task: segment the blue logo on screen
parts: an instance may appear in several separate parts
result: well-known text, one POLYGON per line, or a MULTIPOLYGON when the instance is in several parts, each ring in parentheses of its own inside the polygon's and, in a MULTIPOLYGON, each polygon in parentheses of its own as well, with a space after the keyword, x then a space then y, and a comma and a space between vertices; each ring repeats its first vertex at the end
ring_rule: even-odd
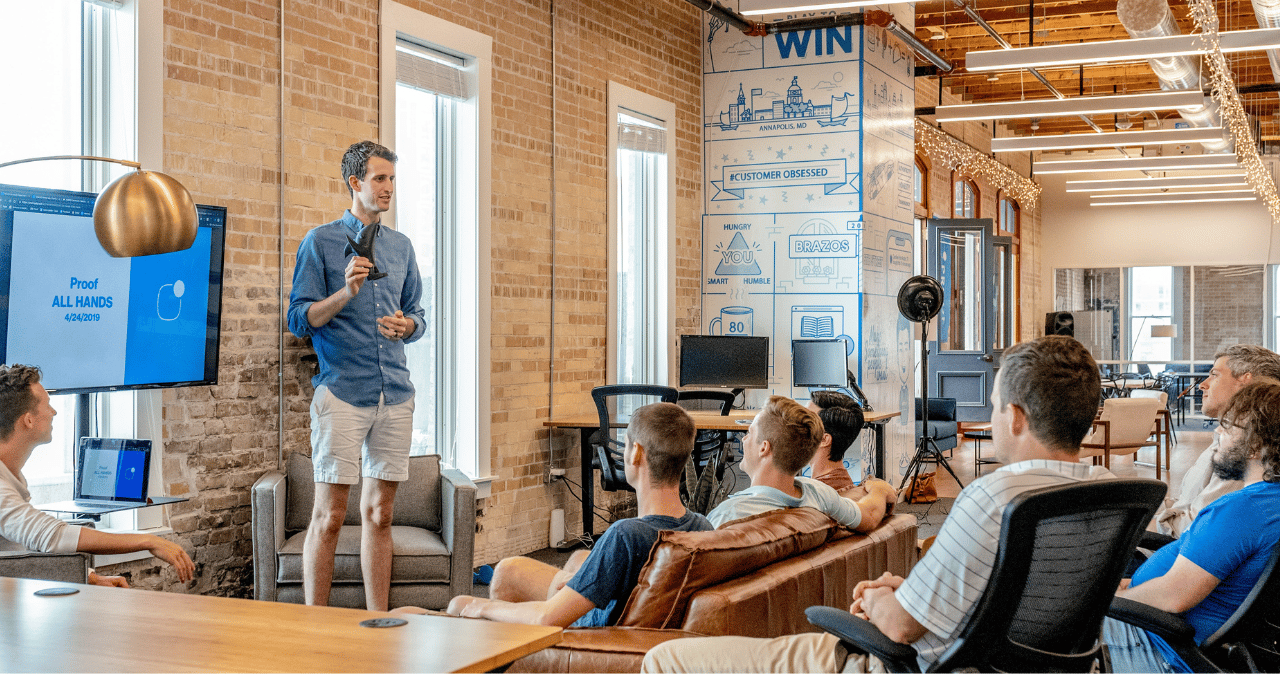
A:
POLYGON ((119 498, 142 499, 145 482, 145 460, 146 452, 140 451, 120 451, 119 456, 115 496, 119 498))

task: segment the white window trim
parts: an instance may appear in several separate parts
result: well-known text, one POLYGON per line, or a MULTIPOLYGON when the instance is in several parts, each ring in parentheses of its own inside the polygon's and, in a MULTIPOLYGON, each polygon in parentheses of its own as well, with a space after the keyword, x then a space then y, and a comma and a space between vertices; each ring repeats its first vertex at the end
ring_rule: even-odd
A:
POLYGON ((616 271, 619 267, 618 232, 617 147, 618 143, 617 118, 622 107, 666 122, 667 192, 667 214, 657 233, 657 238, 665 248, 657 257, 657 313, 663 319, 654 329, 659 378, 654 384, 665 385, 678 380, 673 357, 675 334, 675 304, 673 275, 676 256, 675 238, 672 234, 676 220, 676 109, 674 103, 633 89, 614 81, 607 82, 607 144, 608 274, 607 341, 607 382, 617 383, 617 345, 612 336, 616 334, 618 310, 616 299, 618 295, 616 271))
MULTIPOLYGON (((492 120, 492 38, 488 36, 389 0, 382 0, 379 31, 380 49, 379 127, 381 143, 394 150, 396 97, 395 49, 397 32, 411 35, 473 58, 474 62, 467 69, 477 82, 476 97, 470 101, 477 110, 477 162, 475 218, 477 227, 474 238, 458 237, 458 269, 475 269, 474 289, 475 324, 457 326, 458 410, 462 413, 471 412, 471 416, 458 419, 454 441, 459 448, 475 447, 477 474, 472 476, 478 487, 477 497, 487 497, 492 479, 490 412, 491 308, 491 237, 490 232, 492 120)), ((394 207, 384 218, 384 223, 394 227, 394 207)), ((460 299, 459 306, 469 306, 460 299)))

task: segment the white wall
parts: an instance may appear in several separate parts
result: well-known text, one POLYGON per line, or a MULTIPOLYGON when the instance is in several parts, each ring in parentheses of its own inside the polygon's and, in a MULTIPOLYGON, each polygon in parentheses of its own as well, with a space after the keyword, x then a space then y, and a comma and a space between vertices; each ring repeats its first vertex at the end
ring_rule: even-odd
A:
MULTIPOLYGON (((1042 201, 1042 267, 1040 305, 1033 308, 1040 314, 1053 310, 1055 268, 1181 265, 1211 265, 1280 263, 1280 228, 1275 227, 1261 201, 1205 203, 1196 204, 1090 207, 1087 194, 1064 192, 1067 175, 1055 174, 1036 178, 1043 188, 1042 201)), ((1100 178, 1104 175, 1068 174, 1072 180, 1100 178)))

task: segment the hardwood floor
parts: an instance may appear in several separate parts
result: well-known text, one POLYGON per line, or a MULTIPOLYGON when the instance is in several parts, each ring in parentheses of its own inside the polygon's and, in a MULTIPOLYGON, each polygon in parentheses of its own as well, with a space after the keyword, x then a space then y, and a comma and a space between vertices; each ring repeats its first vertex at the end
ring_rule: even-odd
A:
MULTIPOLYGON (((1203 450, 1209 446, 1213 435, 1211 431, 1178 431, 1178 440, 1171 448, 1171 469, 1168 474, 1162 471, 1161 479, 1170 484, 1170 495, 1176 495, 1183 476, 1203 450)), ((1133 455, 1113 457, 1111 461, 1111 471, 1120 477, 1156 478, 1153 462, 1154 448, 1146 448, 1133 455), (1135 463, 1135 457, 1138 462, 1145 462, 1149 465, 1135 463)), ((960 445, 952 451, 952 456, 948 458, 949 465, 966 485, 975 477, 974 456, 977 440, 962 439, 960 445)), ((939 470, 936 484, 940 497, 955 497, 961 489, 945 470, 939 470)), ((981 450, 983 458, 990 458, 995 454, 990 440, 982 440, 981 450)), ((999 468, 999 464, 988 464, 981 466, 982 475, 999 468)))

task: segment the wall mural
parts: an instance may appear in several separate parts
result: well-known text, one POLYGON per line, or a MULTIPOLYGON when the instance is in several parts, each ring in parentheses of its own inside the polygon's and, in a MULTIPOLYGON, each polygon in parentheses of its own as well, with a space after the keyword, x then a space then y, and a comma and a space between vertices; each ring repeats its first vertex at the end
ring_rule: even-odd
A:
MULTIPOLYGON (((842 27, 749 37, 709 15, 705 21, 704 96, 704 179, 702 328, 705 334, 770 336, 771 389, 748 391, 747 406, 759 408, 772 393, 807 402, 809 390, 791 387, 791 339, 838 338, 845 340, 850 367, 877 410, 900 410, 904 415, 889 424, 886 461, 891 482, 910 458, 913 443, 908 404, 913 396, 911 325, 898 316, 895 299, 898 286, 913 274, 913 55, 877 27, 842 27)), ((869 433, 864 436, 862 457, 853 451, 845 463, 856 471, 869 464, 872 446, 869 433)), ((909 11, 899 21, 912 21, 909 11)))

